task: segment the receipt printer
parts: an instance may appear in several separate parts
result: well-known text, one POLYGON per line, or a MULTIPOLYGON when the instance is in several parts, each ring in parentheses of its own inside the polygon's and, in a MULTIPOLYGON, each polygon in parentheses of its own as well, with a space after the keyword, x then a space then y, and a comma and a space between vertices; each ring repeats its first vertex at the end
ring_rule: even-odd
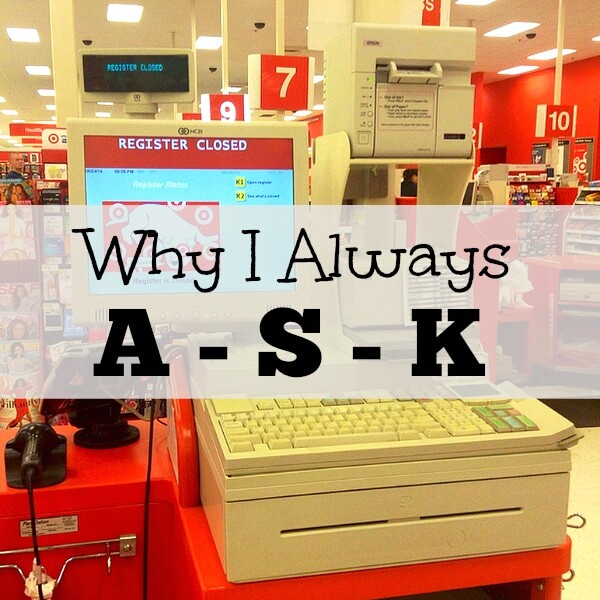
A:
POLYGON ((472 150, 474 89, 469 79, 475 58, 476 32, 474 28, 383 25, 355 23, 331 39, 325 48, 324 134, 346 131, 350 140, 352 157, 403 157, 470 158, 472 150))

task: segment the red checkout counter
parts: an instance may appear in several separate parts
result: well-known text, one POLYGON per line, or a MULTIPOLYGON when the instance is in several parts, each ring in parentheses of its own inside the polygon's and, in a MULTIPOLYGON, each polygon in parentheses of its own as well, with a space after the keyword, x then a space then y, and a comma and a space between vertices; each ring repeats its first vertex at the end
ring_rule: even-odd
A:
MULTIPOLYGON (((190 400, 175 400, 174 405, 175 428, 169 428, 177 445, 177 474, 169 456, 167 426, 155 423, 148 548, 148 600, 306 600, 366 600, 481 587, 493 600, 560 600, 561 578, 570 568, 571 543, 568 537, 558 548, 535 551, 286 579, 238 584, 229 583, 224 573, 202 508, 199 504, 197 443, 190 400)), ((137 600, 142 598, 143 509, 148 447, 148 423, 136 423, 142 434, 139 442, 119 449, 91 450, 75 446, 72 441, 75 428, 58 426, 57 431, 68 437, 67 479, 61 484, 34 492, 38 519, 61 517, 59 528, 72 530, 46 534, 39 537, 42 562, 51 576, 56 578, 66 560, 76 554, 103 553, 107 544, 51 549, 45 547, 111 539, 126 534, 137 534, 137 551, 134 557, 113 557, 108 574, 108 558, 102 557, 71 561, 53 595, 53 600, 137 600)), ((3 464, 0 473, 0 598, 9 600, 24 597, 22 578, 14 568, 2 566, 16 564, 28 575, 34 552, 7 552, 31 547, 31 537, 22 535, 22 522, 29 519, 27 492, 7 487, 3 464)), ((14 430, 0 431, 0 449, 16 434, 14 430)))

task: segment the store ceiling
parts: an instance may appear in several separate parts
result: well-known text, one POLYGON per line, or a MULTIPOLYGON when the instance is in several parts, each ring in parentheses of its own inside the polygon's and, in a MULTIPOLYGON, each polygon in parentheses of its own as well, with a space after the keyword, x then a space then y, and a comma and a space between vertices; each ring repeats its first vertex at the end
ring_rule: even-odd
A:
MULTIPOLYGON (((556 47, 558 0, 498 0, 488 6, 476 7, 451 4, 451 24, 457 26, 474 26, 478 32, 477 61, 474 70, 484 72, 486 83, 506 77, 497 75, 498 70, 522 64, 539 64, 541 69, 553 66, 553 61, 533 63, 527 60, 528 55, 556 47), (524 34, 505 39, 482 37, 485 32, 515 20, 539 22, 541 26, 533 30, 537 37, 529 41, 524 34)), ((7 134, 9 121, 22 118, 28 122, 48 120, 54 113, 44 108, 54 100, 38 96, 38 88, 53 88, 52 76, 29 76, 24 69, 28 65, 47 65, 52 67, 49 0, 6 0, 0 0, 2 27, 0 34, 0 95, 6 99, 0 109, 16 109, 19 113, 18 117, 0 115, 0 133, 7 134), (34 44, 10 42, 4 27, 24 27, 37 28, 42 42, 34 44)), ((93 40, 92 48, 191 47, 191 13, 195 4, 197 35, 220 35, 220 14, 221 0, 130 0, 145 6, 141 24, 108 23, 105 18, 108 0, 74 0, 75 37, 77 48, 84 48, 82 40, 93 40)), ((227 5, 229 26, 229 84, 246 86, 247 81, 247 55, 253 53, 273 53, 275 49, 275 0, 229 0, 227 5), (256 21, 267 24, 260 31, 255 28, 256 21)), ((564 46, 576 49, 577 53, 565 57, 565 62, 579 60, 600 54, 600 42, 592 42, 592 37, 600 35, 600 13, 597 0, 564 0, 567 14, 564 46)), ((285 45, 288 52, 307 53, 308 0, 285 0, 285 45)), ((215 51, 197 51, 197 64, 200 93, 217 93, 222 85, 221 50, 215 51), (209 67, 217 67, 217 71, 211 74, 209 67)), ((322 52, 310 52, 316 57, 317 73, 322 73, 322 52)), ((320 102, 322 84, 317 84, 315 102, 320 102)), ((120 109, 113 109, 113 114, 118 115, 120 109)))

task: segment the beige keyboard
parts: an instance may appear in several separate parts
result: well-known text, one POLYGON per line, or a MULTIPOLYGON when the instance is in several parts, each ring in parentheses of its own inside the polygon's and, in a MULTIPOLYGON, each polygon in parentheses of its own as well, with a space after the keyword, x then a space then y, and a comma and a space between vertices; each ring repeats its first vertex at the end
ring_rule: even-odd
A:
POLYGON ((201 407, 196 406, 197 418, 216 442, 225 472, 268 472, 324 465, 361 464, 383 461, 421 460, 436 457, 534 451, 542 449, 565 447, 578 438, 577 432, 571 423, 535 399, 509 400, 469 399, 468 403, 433 394, 424 399, 419 398, 418 390, 406 391, 404 399, 384 389, 346 395, 342 398, 314 396, 267 398, 214 398, 199 402, 201 407))

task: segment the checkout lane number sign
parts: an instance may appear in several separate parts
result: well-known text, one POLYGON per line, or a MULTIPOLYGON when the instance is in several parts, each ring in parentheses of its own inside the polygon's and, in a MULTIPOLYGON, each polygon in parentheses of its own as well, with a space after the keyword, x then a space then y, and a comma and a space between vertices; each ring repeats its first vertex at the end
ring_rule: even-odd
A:
POLYGON ((535 133, 536 137, 548 137, 552 138, 565 137, 575 137, 576 122, 577 114, 577 105, 537 105, 536 128, 535 133))
POLYGON ((296 111, 312 108, 314 95, 314 86, 313 82, 315 61, 312 56, 263 55, 248 55, 248 88, 251 109, 296 111))

